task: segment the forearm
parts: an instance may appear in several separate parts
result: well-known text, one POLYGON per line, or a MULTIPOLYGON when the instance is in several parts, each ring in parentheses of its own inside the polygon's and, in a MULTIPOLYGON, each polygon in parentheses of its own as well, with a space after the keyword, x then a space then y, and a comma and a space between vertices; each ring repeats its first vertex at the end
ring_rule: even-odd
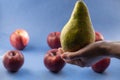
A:
POLYGON ((113 42, 105 42, 105 46, 104 46, 108 54, 106 54, 112 57, 120 58, 120 41, 115 41, 113 42))

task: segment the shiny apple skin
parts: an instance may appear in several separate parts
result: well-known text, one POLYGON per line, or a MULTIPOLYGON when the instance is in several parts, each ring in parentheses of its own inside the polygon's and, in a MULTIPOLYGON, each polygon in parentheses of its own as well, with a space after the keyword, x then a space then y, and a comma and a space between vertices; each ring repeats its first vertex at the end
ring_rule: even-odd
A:
POLYGON ((16 50, 10 50, 12 51, 8 51, 4 54, 3 59, 3 64, 6 69, 10 72, 16 72, 21 68, 24 63, 24 56, 20 51, 16 50))
POLYGON ((13 47, 18 50, 22 50, 28 45, 29 41, 29 36, 28 32, 23 29, 17 29, 17 30, 13 32, 10 36, 10 42, 13 47))
POLYGON ((53 49, 49 50, 45 55, 44 58, 44 64, 46 67, 46 68, 52 72, 57 73, 62 70, 62 69, 65 65, 65 63, 63 59, 62 59, 60 55, 61 53, 57 50, 59 49, 53 49))

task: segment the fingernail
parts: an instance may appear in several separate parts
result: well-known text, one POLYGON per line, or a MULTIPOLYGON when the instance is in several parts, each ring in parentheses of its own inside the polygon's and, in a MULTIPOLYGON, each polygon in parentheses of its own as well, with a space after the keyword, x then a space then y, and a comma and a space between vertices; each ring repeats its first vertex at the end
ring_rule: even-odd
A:
POLYGON ((60 52, 62 54, 65 52, 61 49, 63 48, 58 48, 58 52, 60 52))

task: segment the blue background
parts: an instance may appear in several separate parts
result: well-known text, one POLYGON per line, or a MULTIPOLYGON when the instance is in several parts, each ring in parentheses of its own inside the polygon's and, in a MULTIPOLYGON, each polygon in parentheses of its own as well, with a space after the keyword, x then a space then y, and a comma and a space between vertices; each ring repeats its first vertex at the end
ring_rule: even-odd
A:
MULTIPOLYGON (((3 80, 119 80, 120 68, 120 60, 112 58, 110 66, 107 69, 103 74, 99 74, 94 72, 91 68, 83 68, 76 66, 68 64, 57 74, 52 73, 47 70, 43 63, 43 58, 45 53, 50 49, 46 43, 46 39, 47 35, 51 32, 57 31, 61 31, 61 30, 68 20, 70 16, 73 9, 74 5, 77 0, 0 0, 0 53, 1 57, 7 50, 13 50, 14 48, 10 45, 9 41, 9 37, 11 33, 17 29, 22 28, 28 31, 28 32, 30 36, 30 41, 27 47, 22 51, 25 57, 25 62, 20 71, 14 74, 7 72, 2 63, 2 59, 1 58, 0 67, 0 79, 3 80)), ((119 37, 120 31, 120 0, 84 0, 87 5, 88 6, 92 22, 95 30, 101 32, 104 36, 105 40, 110 40, 115 41, 120 40, 120 35, 119 37)))

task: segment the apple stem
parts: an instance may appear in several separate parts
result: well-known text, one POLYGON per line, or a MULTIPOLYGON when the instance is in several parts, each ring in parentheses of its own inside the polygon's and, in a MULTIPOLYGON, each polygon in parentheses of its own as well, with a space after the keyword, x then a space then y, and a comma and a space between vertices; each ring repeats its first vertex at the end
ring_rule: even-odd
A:
POLYGON ((10 54, 11 56, 15 56, 17 54, 15 52, 11 52, 10 54))
POLYGON ((55 56, 56 54, 56 52, 52 52, 51 55, 51 56, 55 56))

